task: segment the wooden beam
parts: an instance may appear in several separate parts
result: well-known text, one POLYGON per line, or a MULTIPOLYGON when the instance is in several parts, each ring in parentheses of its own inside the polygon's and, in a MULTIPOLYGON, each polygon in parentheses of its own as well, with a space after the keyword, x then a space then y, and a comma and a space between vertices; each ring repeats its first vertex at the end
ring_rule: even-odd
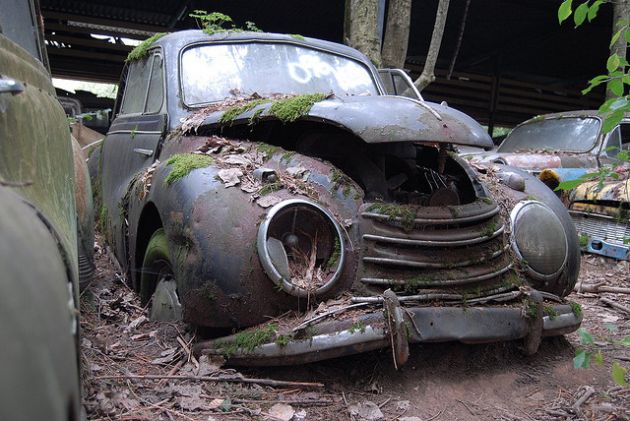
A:
POLYGON ((88 16, 56 12, 44 10, 42 13, 45 18, 50 19, 55 19, 63 21, 70 21, 81 22, 96 25, 108 26, 118 28, 127 28, 133 30, 143 31, 155 33, 164 31, 166 28, 162 26, 148 25, 133 22, 118 20, 113 20, 88 16))
POLYGON ((84 38, 70 37, 72 36, 54 35, 46 34, 45 39, 48 41, 54 41, 69 45, 76 45, 97 48, 101 50, 112 50, 127 53, 131 51, 133 47, 122 44, 116 44, 103 40, 84 38))
POLYGON ((46 20, 44 26, 47 32, 64 32, 72 34, 75 33, 92 34, 107 35, 117 37, 123 37, 133 39, 144 40, 148 36, 140 34, 124 33, 119 31, 107 29, 97 29, 69 26, 64 23, 59 23, 55 21, 50 21, 46 20))
POLYGON ((119 55, 95 52, 82 50, 74 48, 55 48, 48 46, 47 51, 49 56, 59 56, 74 57, 82 59, 87 59, 100 60, 118 63, 123 63, 127 55, 119 55))

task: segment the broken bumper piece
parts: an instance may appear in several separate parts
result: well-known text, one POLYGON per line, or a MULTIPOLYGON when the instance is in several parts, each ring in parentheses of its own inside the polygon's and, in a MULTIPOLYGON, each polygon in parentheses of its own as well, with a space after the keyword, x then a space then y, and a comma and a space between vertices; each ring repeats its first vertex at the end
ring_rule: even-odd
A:
POLYGON ((402 307, 395 297, 389 300, 385 294, 382 308, 341 320, 318 321, 292 332, 290 336, 282 335, 271 341, 259 344, 246 350, 232 347, 237 335, 198 343, 195 347, 197 354, 220 355, 226 356, 228 364, 242 366, 268 366, 301 364, 391 347, 396 368, 407 362, 409 343, 431 343, 457 341, 470 344, 508 341, 522 339, 525 352, 529 354, 536 352, 542 338, 567 334, 578 329, 582 320, 581 311, 575 311, 571 304, 543 304, 542 299, 529 301, 525 306, 520 302, 515 306, 453 307, 402 307))

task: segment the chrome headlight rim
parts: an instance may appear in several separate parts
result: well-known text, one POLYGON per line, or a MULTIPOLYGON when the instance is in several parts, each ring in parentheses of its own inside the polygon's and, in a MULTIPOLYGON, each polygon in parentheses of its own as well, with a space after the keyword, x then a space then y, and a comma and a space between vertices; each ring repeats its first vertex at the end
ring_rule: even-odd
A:
MULTIPOLYGON (((519 249, 515 235, 516 222, 520 212, 526 207, 534 205, 542 207, 549 211, 552 216, 563 230, 564 232, 564 227, 558 216, 555 213, 549 206, 542 202, 537 200, 525 200, 517 203, 510 213, 511 230, 510 241, 512 249, 519 261, 526 262, 526 260, 519 249)), ((568 238, 565 231, 564 233, 565 252, 563 262, 556 271, 550 274, 543 274, 533 269, 530 265, 525 264, 524 271, 535 280, 544 281, 552 281, 558 278, 565 269, 568 261, 569 249, 568 238)))
POLYGON ((317 296, 328 292, 340 280, 345 264, 345 239, 342 229, 331 212, 327 209, 316 203, 308 200, 298 198, 285 200, 273 206, 267 213, 260 225, 258 230, 257 241, 257 248, 259 259, 264 270, 268 277, 281 289, 291 295, 301 297, 317 296), (285 279, 275 266, 271 258, 267 242, 270 226, 276 216, 287 207, 295 206, 300 205, 311 207, 324 215, 332 226, 339 242, 339 255, 336 269, 326 283, 313 290, 308 290, 293 284, 290 279, 285 279))

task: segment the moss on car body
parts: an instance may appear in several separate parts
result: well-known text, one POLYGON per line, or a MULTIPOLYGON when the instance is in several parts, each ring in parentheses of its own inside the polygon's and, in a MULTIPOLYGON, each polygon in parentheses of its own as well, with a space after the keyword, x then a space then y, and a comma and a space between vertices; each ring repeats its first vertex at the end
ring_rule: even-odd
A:
POLYGON ((175 182, 188 175, 192 171, 196 169, 204 168, 212 164, 214 161, 211 157, 204 155, 187 153, 189 154, 177 154, 170 157, 166 164, 172 166, 172 170, 166 178, 164 182, 168 185, 172 185, 175 182))

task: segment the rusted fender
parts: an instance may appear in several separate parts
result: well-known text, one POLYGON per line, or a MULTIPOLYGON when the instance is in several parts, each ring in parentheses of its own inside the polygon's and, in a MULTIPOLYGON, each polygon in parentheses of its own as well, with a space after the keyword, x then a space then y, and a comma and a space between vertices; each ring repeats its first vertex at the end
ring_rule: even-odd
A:
POLYGON ((621 181, 606 181, 600 190, 598 181, 591 181, 582 184, 576 188, 571 197, 572 201, 578 202, 583 201, 603 201, 626 202, 630 202, 630 179, 626 179, 621 181))
POLYGON ((84 152, 78 142, 72 136, 72 144, 74 164, 74 186, 76 207, 78 246, 79 268, 79 280, 81 288, 85 287, 91 280, 95 268, 93 260, 94 240, 94 211, 92 190, 90 178, 84 152))
MULTIPOLYGON (((297 298, 279 290, 265 274, 255 250, 259 224, 268 210, 252 200, 252 194, 243 191, 237 186, 227 188, 218 175, 220 168, 216 165, 194 170, 184 177, 168 186, 165 180, 172 168, 167 162, 170 155, 197 151, 206 141, 206 137, 185 137, 166 142, 161 155, 161 162, 155 170, 150 191, 144 199, 140 199, 134 187, 129 195, 129 246, 131 262, 142 262, 142 256, 136 256, 138 222, 148 202, 156 205, 163 227, 169 239, 169 251, 178 285, 178 293, 185 310, 184 319, 194 324, 210 327, 231 326, 241 328, 263 322, 266 315, 275 314, 304 305, 297 298)), ((264 197, 276 196, 280 199, 304 198, 324 205, 347 230, 350 238, 356 235, 352 222, 362 201, 362 192, 351 181, 345 186, 336 188, 332 180, 333 166, 329 163, 276 148, 274 153, 264 163, 264 167, 277 171, 284 171, 290 167, 303 167, 309 170, 308 185, 317 194, 294 194, 283 188, 264 197)), ((353 247, 347 247, 347 273, 344 279, 353 280, 356 267, 353 247)), ((132 270, 132 277, 137 280, 139 275, 132 270)))
MULTIPOLYGON (((490 149, 494 146, 491 139, 484 129, 469 116, 448 106, 426 102, 422 104, 410 98, 395 96, 359 96, 355 97, 336 97, 315 103, 307 115, 301 118, 307 120, 323 121, 347 130, 369 143, 416 141, 423 141, 435 143, 449 143, 490 149)), ((263 120, 276 118, 266 114, 272 103, 265 103, 237 117, 234 122, 248 122, 260 108, 265 110, 259 118, 263 120)), ((210 114, 204 122, 205 125, 216 125, 224 112, 219 111, 210 114)))
MULTIPOLYGON (((86 147, 91 145, 98 141, 103 139, 105 136, 102 134, 87 127, 79 122, 77 122, 70 125, 71 131, 73 136, 77 141, 81 147, 86 147)), ((87 156, 84 157, 87 158, 87 156)))

